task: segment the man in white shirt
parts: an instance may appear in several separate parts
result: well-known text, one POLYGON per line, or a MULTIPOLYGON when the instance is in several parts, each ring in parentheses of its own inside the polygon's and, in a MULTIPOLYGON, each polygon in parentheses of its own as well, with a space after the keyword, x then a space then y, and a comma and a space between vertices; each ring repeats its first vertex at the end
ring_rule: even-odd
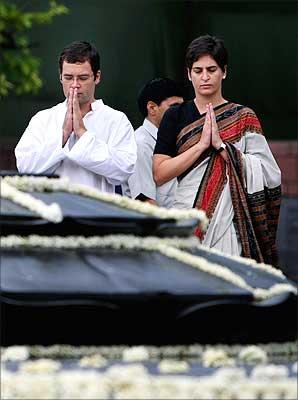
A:
POLYGON ((69 177, 71 182, 87 185, 105 192, 115 192, 115 186, 127 180, 133 172, 137 156, 137 151, 133 128, 125 114, 104 104, 102 100, 95 100, 95 89, 100 80, 100 57, 95 47, 87 42, 73 42, 63 50, 59 58, 59 64, 60 80, 66 100, 51 108, 40 111, 33 117, 16 147, 15 152, 18 171, 22 173, 49 174, 56 174, 62 177, 69 177))
POLYGON ((138 95, 138 105, 140 111, 145 118, 143 124, 135 131, 137 144, 138 154, 134 172, 129 178, 127 183, 122 184, 122 191, 126 196, 143 201, 147 201, 153 204, 163 207, 170 208, 174 200, 176 186, 177 184, 176 178, 168 182, 164 185, 157 187, 153 179, 152 170, 152 161, 153 153, 157 138, 157 131, 165 111, 173 104, 183 103, 182 91, 176 83, 168 78, 157 78, 148 82, 140 91, 138 95))

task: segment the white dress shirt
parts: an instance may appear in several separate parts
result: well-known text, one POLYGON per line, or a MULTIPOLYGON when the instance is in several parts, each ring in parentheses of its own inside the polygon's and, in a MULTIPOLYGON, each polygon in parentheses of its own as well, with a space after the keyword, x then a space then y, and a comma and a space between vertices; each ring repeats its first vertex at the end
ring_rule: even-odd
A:
POLYGON ((87 185, 105 192, 115 192, 115 186, 125 181, 133 172, 137 154, 137 150, 133 128, 125 114, 104 104, 102 100, 96 100, 91 105, 91 110, 82 119, 87 130, 79 139, 73 132, 63 148, 62 145, 62 128, 67 108, 66 101, 58 104, 51 108, 40 111, 33 117, 16 147, 15 152, 18 171, 22 173, 51 174, 57 174, 62 177, 68 177, 71 182, 87 185))
POLYGON ((135 135, 137 143, 137 161, 135 167, 134 173, 129 177, 128 182, 122 185, 123 194, 129 197, 135 198, 139 195, 142 194, 147 197, 156 201, 158 206, 169 208, 172 207, 174 199, 177 182, 176 178, 158 187, 156 185, 153 178, 152 167, 152 161, 153 153, 157 138, 157 127, 146 118, 141 126, 135 131, 135 135))

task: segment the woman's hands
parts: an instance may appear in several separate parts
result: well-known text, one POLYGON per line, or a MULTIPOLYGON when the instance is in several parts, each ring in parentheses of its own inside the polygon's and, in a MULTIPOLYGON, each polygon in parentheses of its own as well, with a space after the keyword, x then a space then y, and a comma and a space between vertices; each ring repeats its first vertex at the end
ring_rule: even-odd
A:
POLYGON ((218 127, 212 103, 208 103, 206 106, 206 115, 204 124, 200 141, 201 145, 206 149, 211 145, 216 150, 218 150, 223 142, 220 136, 218 127))

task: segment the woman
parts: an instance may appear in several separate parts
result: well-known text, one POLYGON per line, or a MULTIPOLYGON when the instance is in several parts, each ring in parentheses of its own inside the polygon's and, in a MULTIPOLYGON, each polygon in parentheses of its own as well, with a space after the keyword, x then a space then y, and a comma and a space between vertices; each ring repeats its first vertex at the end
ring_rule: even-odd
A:
POLYGON ((203 244, 232 255, 240 255, 271 264, 277 265, 276 234, 280 206, 281 188, 281 176, 279 167, 273 157, 262 131, 258 118, 250 108, 228 101, 222 96, 222 80, 226 79, 228 55, 222 40, 208 35, 199 37, 191 42, 186 52, 186 65, 189 79, 194 87, 195 99, 170 108, 166 113, 160 125, 153 161, 153 171, 156 184, 160 185, 177 176, 179 182, 173 208, 190 208, 195 207, 205 210, 210 222, 205 235, 198 228, 195 233, 201 238, 203 244))

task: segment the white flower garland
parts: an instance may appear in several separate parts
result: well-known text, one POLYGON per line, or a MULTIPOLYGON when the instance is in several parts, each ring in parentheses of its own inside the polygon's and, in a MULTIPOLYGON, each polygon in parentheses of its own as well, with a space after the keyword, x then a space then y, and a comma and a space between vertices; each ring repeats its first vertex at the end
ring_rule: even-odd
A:
POLYGON ((297 399, 297 380, 283 375, 281 370, 269 371, 263 371, 261 376, 278 376, 278 379, 271 380, 269 385, 267 379, 259 379, 259 371, 256 377, 249 377, 244 373, 227 372, 227 370, 219 371, 210 376, 183 376, 179 375, 167 376, 156 376, 149 374, 147 369, 142 365, 114 365, 105 372, 101 373, 96 371, 79 371, 73 370, 48 373, 30 374, 22 371, 12 372, 3 369, 1 379, 1 398, 10 399, 73 399, 145 399, 232 399, 297 399), (234 375, 239 379, 231 379, 234 375))
MULTIPOLYGON (((152 237, 143 238, 130 235, 113 235, 98 237, 91 237, 87 238, 78 236, 64 237, 60 237, 56 236, 52 237, 33 235, 26 237, 12 235, 1 238, 1 244, 2 248, 31 247, 54 248, 69 248, 90 247, 120 249, 137 250, 158 251, 168 257, 174 259, 217 277, 235 285, 252 293, 254 297, 257 301, 268 299, 276 295, 292 292, 297 295, 297 288, 289 284, 276 284, 267 289, 258 288, 254 288, 247 284, 244 279, 226 267, 207 261, 205 258, 193 255, 169 245, 169 239, 163 239, 152 237)), ((188 243, 188 239, 179 242, 182 247, 184 243, 188 243)), ((173 238, 170 242, 172 244, 173 238)))
POLYGON ((121 207, 139 212, 162 219, 173 219, 177 220, 190 219, 195 219, 199 221, 201 229, 206 230, 208 225, 208 219, 204 211, 195 209, 186 210, 178 209, 168 209, 156 206, 149 203, 131 199, 127 197, 116 194, 109 194, 87 186, 78 184, 71 184, 67 178, 53 178, 25 176, 24 177, 16 176, 8 176, 3 178, 3 180, 21 190, 28 191, 63 191, 75 194, 82 195, 95 199, 111 203, 121 207))
POLYGON ((57 223, 61 222, 63 218, 61 209, 57 203, 53 203, 50 205, 45 204, 44 202, 40 200, 35 198, 27 193, 22 192, 13 186, 10 185, 1 178, 1 197, 12 201, 17 204, 34 212, 39 215, 43 218, 51 222, 57 223))
POLYGON ((287 279, 286 277, 281 270, 275 268, 268 264, 262 263, 257 263, 257 261, 256 260, 240 256, 233 255, 229 255, 218 250, 217 249, 208 247, 200 243, 199 248, 213 254, 224 256, 226 258, 236 261, 240 262, 243 264, 249 265, 251 267, 260 270, 266 271, 266 272, 279 277, 283 279, 287 279))

